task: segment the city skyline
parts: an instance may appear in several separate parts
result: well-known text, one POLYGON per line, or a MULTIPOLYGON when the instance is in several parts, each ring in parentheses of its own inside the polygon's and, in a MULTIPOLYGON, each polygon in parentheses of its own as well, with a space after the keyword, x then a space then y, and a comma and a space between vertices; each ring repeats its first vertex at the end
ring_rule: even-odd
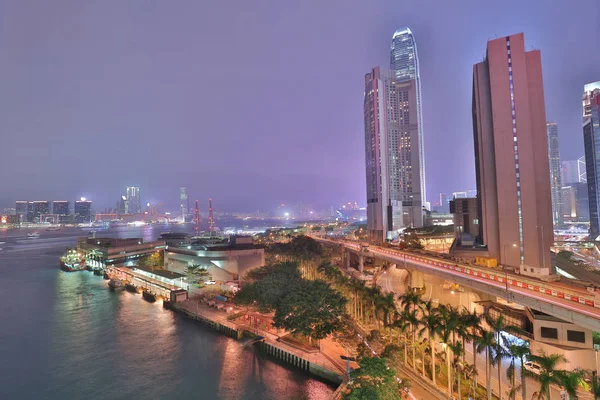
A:
POLYGON ((0 60, 1 80, 5 94, 0 105, 0 128, 4 133, 3 146, 20 150, 3 154, 3 163, 18 165, 18 169, 0 169, 3 184, 0 206, 10 206, 19 198, 92 198, 99 208, 113 206, 123 187, 133 181, 144 189, 143 198, 153 204, 163 199, 174 207, 178 186, 186 185, 192 198, 214 198, 224 210, 255 209, 289 201, 334 204, 350 199, 365 202, 361 99, 362 86, 356 77, 389 59, 389 36, 398 26, 409 25, 419 40, 428 200, 433 202, 438 194, 474 186, 475 176, 472 156, 463 150, 472 148, 470 110, 469 67, 481 59, 483 46, 490 37, 525 32, 530 46, 544 50, 544 71, 548 119, 560 124, 561 158, 566 160, 579 158, 583 151, 579 101, 583 84, 595 81, 600 55, 590 51, 599 28, 578 23, 595 6, 594 2, 563 3, 541 10, 533 5, 515 3, 522 11, 516 18, 507 4, 476 12, 468 5, 438 5, 433 13, 425 13, 409 4, 399 11, 392 2, 378 2, 379 13, 370 13, 371 6, 355 3, 341 21, 358 29, 344 32, 330 23, 342 3, 327 4, 316 17, 311 4, 277 5, 268 9, 241 7, 232 13, 244 23, 227 23, 230 13, 207 18, 194 6, 179 6, 177 23, 163 16, 173 14, 166 5, 157 5, 141 15, 134 6, 114 15, 109 5, 86 5, 75 17, 64 3, 31 7, 24 3, 2 4, 1 15, 8 16, 0 43, 8 56, 0 60), (249 49, 239 85, 220 92, 202 77, 228 78, 235 63, 219 44, 201 39, 203 29, 211 29, 226 42, 239 43, 250 37, 255 51, 249 49), (100 169, 74 167, 88 164, 90 149, 103 149, 99 156, 112 160, 100 169), (316 18, 312 36, 306 41, 300 33, 306 14, 316 18), (38 145, 26 148, 25 156, 37 160, 24 162, 23 136, 38 145), (280 48, 294 48, 293 62, 289 61, 280 48), (80 21, 75 36, 69 32, 73 20, 80 21), (555 27, 565 24, 571 27, 567 36, 555 27), (236 110, 236 118, 226 118, 223 110, 236 110), (166 66, 177 65, 176 73, 164 74, 166 66), (40 176, 35 185, 26 184, 29 176, 40 176), (34 18, 36 30, 23 31, 34 18), (343 153, 333 157, 331 151, 341 146, 343 153), (106 25, 112 26, 112 35, 103 35, 106 25), (62 149, 74 157, 56 157, 62 149), (525 16, 535 11, 538 16, 534 22, 525 16), (207 53, 215 62, 202 63, 207 53), (289 159, 320 161, 289 163, 289 159), (220 93, 215 98, 197 93, 220 93), (34 15, 53 15, 38 21, 34 15), (190 168, 182 160, 195 160, 190 168), (338 71, 334 74, 322 74, 323 70, 338 71), (160 25, 164 31, 149 28, 160 25), (69 176, 57 181, 55 176, 69 176))

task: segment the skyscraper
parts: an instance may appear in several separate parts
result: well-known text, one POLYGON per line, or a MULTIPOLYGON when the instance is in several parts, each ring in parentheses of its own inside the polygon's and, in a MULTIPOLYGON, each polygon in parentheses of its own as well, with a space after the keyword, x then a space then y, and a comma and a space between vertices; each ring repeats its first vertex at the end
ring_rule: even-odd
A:
POLYGON ((48 201, 34 201, 32 202, 33 206, 33 216, 31 221, 29 222, 44 222, 39 218, 43 215, 46 214, 50 214, 50 202, 48 201))
POLYGON ((18 222, 20 223, 27 222, 28 220, 28 202, 26 201, 16 201, 15 208, 18 222))
POLYGON ((473 86, 473 119, 478 201, 479 205, 480 240, 486 245, 490 256, 499 260, 501 264, 520 268, 522 275, 543 276, 551 273, 550 248, 553 243, 553 231, 548 152, 539 150, 548 148, 541 59, 540 50, 525 51, 523 33, 488 41, 486 60, 474 65, 473 86))
POLYGON ((128 186, 126 189, 126 197, 128 209, 128 214, 141 214, 140 188, 135 186, 128 186))
POLYGON ((586 166, 585 159, 585 155, 576 160, 567 160, 561 162, 561 177, 563 185, 567 185, 573 183, 583 183, 587 182, 586 166))
POLYGON ((189 201, 188 197, 187 188, 185 187, 181 187, 180 190, 180 208, 183 220, 185 221, 186 216, 188 215, 190 210, 189 205, 189 201))
POLYGON ((128 210, 127 197, 125 196, 121 196, 121 198, 118 203, 118 214, 128 214, 128 210))
MULTIPOLYGON (((390 135, 392 139, 397 135, 399 143, 405 154, 400 156, 401 168, 408 180, 401 183, 401 189, 404 194, 402 200, 403 206, 409 208, 409 214, 403 211, 405 225, 422 226, 423 222, 422 209, 426 202, 423 126, 422 117, 422 101, 419 64, 416 41, 412 32, 407 26, 398 30, 393 34, 390 52, 390 68, 393 72, 398 87, 396 87, 399 110, 402 114, 397 115, 400 124, 398 132, 394 132, 395 128, 391 127, 390 135)), ((391 97, 391 104, 393 108, 395 98, 391 97)), ((395 115, 390 115, 393 122, 395 115)), ((389 145, 394 145, 393 140, 389 145)))
POLYGON ((62 215, 68 215, 69 213, 69 201, 53 201, 52 204, 52 212, 53 214, 62 215))
POLYGON ((377 243, 383 242, 387 237, 387 233, 393 229, 392 216, 392 209, 389 189, 388 140, 387 132, 386 87, 392 79, 389 75, 382 74, 380 68, 376 67, 365 76, 364 108, 365 151, 367 195, 367 229, 370 241, 377 243))
MULTIPOLYGON (((600 207, 600 156, 600 119, 600 81, 599 87, 592 90, 592 92, 587 91, 590 85, 585 85, 585 89, 589 95, 589 102, 584 101, 583 105, 584 109, 584 116, 583 131, 588 193, 590 228, 590 236, 593 241, 600 235, 600 217, 599 213, 600 207)), ((584 100, 587 94, 584 91, 584 100)))
POLYGON ((600 80, 595 82, 589 83, 584 85, 584 91, 582 97, 582 107, 584 122, 586 118, 591 116, 592 112, 592 101, 594 97, 600 93, 600 80))
POLYGON ((550 181, 553 223, 555 227, 563 224, 562 188, 561 167, 559 148, 558 127, 556 123, 550 122, 546 124, 548 142, 549 165, 550 169, 550 181))
POLYGON ((391 54, 391 69, 387 70, 377 67, 365 76, 364 109, 365 146, 367 187, 367 229, 372 242, 381 242, 397 236, 398 230, 406 226, 423 227, 423 208, 425 204, 425 189, 419 79, 418 62, 415 42, 412 33, 407 27, 395 32, 392 39, 391 54))
POLYGON ((92 202, 85 199, 86 198, 81 198, 81 200, 75 201, 74 208, 74 219, 76 223, 87 223, 91 222, 91 208, 92 202))

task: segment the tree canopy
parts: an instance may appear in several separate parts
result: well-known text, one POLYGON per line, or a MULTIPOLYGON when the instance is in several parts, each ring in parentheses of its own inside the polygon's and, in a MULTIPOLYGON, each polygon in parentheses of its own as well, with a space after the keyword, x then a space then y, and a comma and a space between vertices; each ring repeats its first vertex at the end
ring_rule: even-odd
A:
POLYGON ((239 305, 256 306, 260 312, 275 312, 274 325, 296 334, 301 334, 316 339, 321 339, 341 328, 345 309, 346 299, 338 292, 331 288, 329 284, 321 280, 303 280, 298 270, 298 264, 294 262, 282 262, 259 268, 251 272, 247 276, 252 282, 242 287, 233 300, 239 305))
POLYGON ((348 386, 348 390, 344 397, 345 400, 401 400, 400 384, 396 381, 394 370, 387 367, 385 358, 365 357, 359 360, 360 368, 351 372, 350 376, 351 380, 348 386))
POLYGON ((275 243, 269 246, 269 251, 275 253, 291 256, 300 259, 309 259, 323 255, 323 249, 320 243, 319 243, 310 237, 304 235, 300 235, 295 237, 290 241, 286 243, 275 243))
POLYGON ((282 298, 276 310, 274 320, 275 326, 288 330, 294 334, 300 334, 317 339, 321 339, 336 331, 340 330, 343 324, 342 317, 344 315, 346 299, 338 292, 332 289, 330 285, 320 280, 302 280, 291 287, 289 293, 282 298))

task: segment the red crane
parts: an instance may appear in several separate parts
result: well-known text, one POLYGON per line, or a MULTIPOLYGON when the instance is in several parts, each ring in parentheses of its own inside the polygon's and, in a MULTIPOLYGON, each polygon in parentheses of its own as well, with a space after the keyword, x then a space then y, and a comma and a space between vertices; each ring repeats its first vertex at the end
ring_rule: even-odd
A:
POLYGON ((212 200, 213 199, 209 198, 209 213, 208 222, 210 235, 212 236, 214 231, 214 222, 212 204, 212 200))
POLYGON ((194 223, 195 223, 194 231, 196 236, 200 235, 199 234, 199 227, 200 215, 199 211, 198 200, 196 200, 195 203, 194 223))

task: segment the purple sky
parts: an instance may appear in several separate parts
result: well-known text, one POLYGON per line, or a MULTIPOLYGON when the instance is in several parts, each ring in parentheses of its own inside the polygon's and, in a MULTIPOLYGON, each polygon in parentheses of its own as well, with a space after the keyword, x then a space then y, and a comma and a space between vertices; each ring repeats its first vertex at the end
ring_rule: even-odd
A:
POLYGON ((323 206, 349 201, 365 202, 363 118, 362 102, 364 74, 376 65, 388 66, 391 37, 396 28, 409 25, 416 37, 421 65, 428 200, 433 200, 437 193, 475 188, 472 136, 471 101, 472 64, 483 60, 487 39, 524 31, 527 47, 542 50, 547 117, 559 124, 562 159, 575 159, 583 154, 581 126, 581 94, 584 83, 600 79, 600 4, 597 0, 553 1, 551 6, 535 7, 526 1, 504 1, 485 7, 486 1, 378 1, 372 0, 274 1, 103 1, 99 2, 3 0, 0 9, 0 206, 10 206, 16 199, 74 199, 83 195, 94 200, 97 208, 113 206, 128 184, 141 185, 142 201, 162 201, 174 207, 178 201, 178 186, 187 185, 192 199, 213 197, 216 210, 262 210, 281 202, 302 202, 323 206))

